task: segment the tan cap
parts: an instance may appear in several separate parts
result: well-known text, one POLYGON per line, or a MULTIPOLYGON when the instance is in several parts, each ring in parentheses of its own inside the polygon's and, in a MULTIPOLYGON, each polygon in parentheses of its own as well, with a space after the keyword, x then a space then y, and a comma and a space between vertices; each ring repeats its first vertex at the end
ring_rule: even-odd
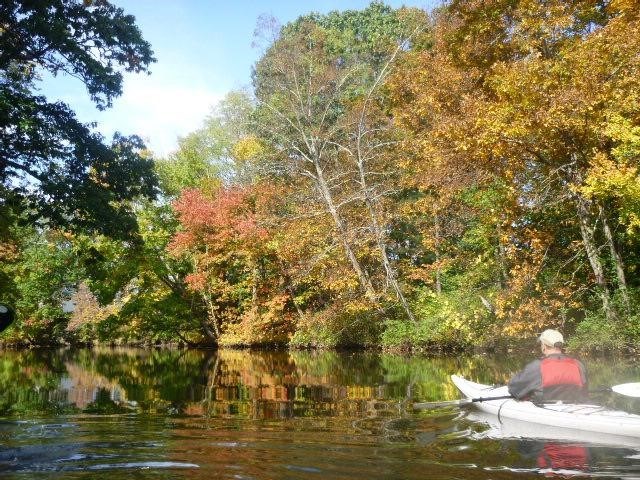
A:
POLYGON ((558 330, 552 329, 547 329, 540 335, 539 340, 542 343, 550 347, 554 347, 556 348, 561 347, 564 342, 563 336, 558 330))

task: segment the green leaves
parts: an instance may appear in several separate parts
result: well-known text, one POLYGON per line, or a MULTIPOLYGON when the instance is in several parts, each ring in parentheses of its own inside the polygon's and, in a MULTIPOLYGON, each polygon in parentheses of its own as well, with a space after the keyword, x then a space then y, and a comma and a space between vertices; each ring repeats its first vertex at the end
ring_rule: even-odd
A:
POLYGON ((106 1, 88 5, 71 0, 33 1, 8 0, 0 6, 0 16, 3 20, 3 32, 0 38, 0 70, 4 71, 15 65, 35 64, 55 74, 64 72, 80 78, 86 86, 91 97, 100 108, 110 107, 113 98, 121 94, 122 74, 118 71, 119 67, 131 72, 144 72, 155 59, 150 45, 144 40, 131 15, 126 15, 123 10, 106 1))
POLYGON ((149 44, 143 40, 133 18, 108 2, 101 2, 89 7, 73 0, 27 2, 12 0, 0 5, 0 16, 3 20, 0 49, 0 181, 4 185, 3 198, 11 193, 24 201, 20 208, 30 208, 34 221, 76 230, 100 231, 109 235, 124 237, 130 236, 136 227, 130 206, 125 203, 140 196, 153 197, 156 193, 156 181, 151 161, 141 156, 144 146, 139 138, 116 135, 111 145, 106 145, 102 137, 77 120, 74 113, 63 102, 49 103, 44 96, 34 94, 37 70, 42 69, 54 74, 64 72, 80 79, 99 108, 110 107, 113 98, 121 94, 122 82, 121 70, 137 72, 145 71, 154 60, 149 44))

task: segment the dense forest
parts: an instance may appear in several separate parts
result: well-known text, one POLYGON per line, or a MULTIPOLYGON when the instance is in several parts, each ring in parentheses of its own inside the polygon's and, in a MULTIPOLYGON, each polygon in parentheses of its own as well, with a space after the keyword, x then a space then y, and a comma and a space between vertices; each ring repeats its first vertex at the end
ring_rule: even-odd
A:
POLYGON ((118 135, 108 142, 91 125, 81 124, 67 104, 49 101, 36 90, 41 72, 66 73, 81 79, 97 108, 107 108, 122 91, 122 72, 146 72, 156 59, 133 17, 107 1, 46 0, 31 2, 7 0, 0 7, 0 298, 14 307, 18 318, 2 339, 13 344, 93 343, 173 343, 226 346, 283 344, 292 347, 378 346, 405 349, 508 345, 551 326, 570 334, 573 348, 626 350, 640 342, 640 179, 640 1, 632 0, 450 0, 430 12, 412 8, 394 9, 376 1, 364 10, 305 15, 281 27, 265 21, 263 54, 253 67, 251 89, 229 92, 196 131, 180 139, 177 151, 158 159, 138 137, 118 135))

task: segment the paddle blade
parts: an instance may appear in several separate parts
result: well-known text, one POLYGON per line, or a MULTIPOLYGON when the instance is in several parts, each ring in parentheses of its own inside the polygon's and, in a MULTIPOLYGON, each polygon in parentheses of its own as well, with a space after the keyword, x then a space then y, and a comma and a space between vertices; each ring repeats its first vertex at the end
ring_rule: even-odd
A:
POLYGON ((0 304, 0 332, 4 331, 10 324, 14 321, 15 317, 14 311, 9 306, 4 304, 0 304))
POLYGON ((619 394, 632 397, 640 397, 640 381, 635 383, 628 383, 612 386, 611 390, 619 394))

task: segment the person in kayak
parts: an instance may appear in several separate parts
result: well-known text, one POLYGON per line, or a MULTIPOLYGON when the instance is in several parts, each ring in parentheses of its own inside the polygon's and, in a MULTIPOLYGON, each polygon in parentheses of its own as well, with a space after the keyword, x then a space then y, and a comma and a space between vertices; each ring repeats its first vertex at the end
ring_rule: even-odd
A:
POLYGON ((562 334, 558 330, 547 329, 539 337, 543 358, 535 360, 527 364, 522 371, 513 376, 508 385, 508 391, 515 398, 519 400, 529 400, 535 403, 546 403, 560 401, 567 403, 584 403, 587 399, 587 376, 585 367, 580 361, 563 353, 564 340, 562 334))

